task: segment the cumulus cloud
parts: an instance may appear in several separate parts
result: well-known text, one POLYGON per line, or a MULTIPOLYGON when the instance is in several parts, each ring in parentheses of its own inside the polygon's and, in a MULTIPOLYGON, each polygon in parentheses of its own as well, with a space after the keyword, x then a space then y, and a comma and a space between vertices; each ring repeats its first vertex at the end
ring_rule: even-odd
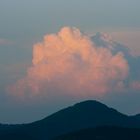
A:
POLYGON ((81 33, 79 29, 75 28, 63 27, 57 34, 53 34, 45 35, 43 41, 35 44, 33 47, 33 54, 32 65, 27 70, 27 75, 21 79, 16 82, 15 84, 11 85, 7 88, 8 92, 21 97, 48 96, 51 94, 57 94, 61 93, 72 96, 85 96, 89 95, 94 96, 101 96, 112 91, 118 90, 122 90, 124 87, 124 80, 128 77, 129 67, 127 61, 124 57, 123 52, 118 52, 113 54, 109 48, 101 47, 97 47, 96 43, 88 36, 81 33))

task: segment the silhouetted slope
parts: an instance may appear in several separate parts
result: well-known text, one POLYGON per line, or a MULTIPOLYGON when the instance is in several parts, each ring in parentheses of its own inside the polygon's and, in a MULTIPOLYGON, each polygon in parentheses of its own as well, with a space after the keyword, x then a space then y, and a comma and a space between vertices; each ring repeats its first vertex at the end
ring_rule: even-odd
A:
POLYGON ((78 132, 75 132, 63 135, 53 139, 54 140, 140 140, 140 129, 130 128, 113 127, 100 127, 96 128, 92 128, 76 131, 78 132))
POLYGON ((21 136, 27 139, 42 140, 46 139, 50 139, 60 135, 86 128, 91 128, 99 126, 113 126, 134 127, 140 127, 140 120, 136 119, 134 116, 130 117, 126 115, 120 113, 114 109, 110 108, 103 104, 96 101, 87 101, 76 104, 75 105, 59 111, 49 116, 42 120, 32 123, 24 125, 18 125, 13 127, 9 126, 8 127, 10 128, 4 131, 4 129, 0 129, 0 138, 1 140, 1 137, 12 137, 14 140, 19 139, 20 135, 21 136))
POLYGON ((131 118, 136 119, 134 120, 140 121, 140 114, 136 114, 138 115, 131 116, 131 118))

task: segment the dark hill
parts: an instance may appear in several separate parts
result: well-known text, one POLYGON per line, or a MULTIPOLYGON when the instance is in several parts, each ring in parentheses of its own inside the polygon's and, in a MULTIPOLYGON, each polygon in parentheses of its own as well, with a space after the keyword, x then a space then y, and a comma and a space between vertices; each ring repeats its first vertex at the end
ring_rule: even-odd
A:
POLYGON ((92 128, 81 130, 71 133, 60 136, 57 136, 59 137, 52 139, 55 140, 140 140, 140 129, 132 128, 115 127, 99 127, 97 128, 92 128))
POLYGON ((65 109, 59 111, 49 116, 42 120, 32 123, 24 125, 9 126, 8 125, 6 129, 3 129, 4 125, 0 130, 0 139, 3 138, 5 140, 9 137, 15 140, 20 139, 20 135, 23 138, 28 137, 25 139, 44 140, 51 139, 57 136, 65 134, 71 132, 76 131, 81 129, 92 128, 99 126, 116 126, 127 127, 131 127, 135 128, 136 127, 140 127, 140 120, 136 119, 136 117, 130 117, 126 115, 120 113, 114 109, 110 108, 103 104, 96 101, 86 101, 74 105, 65 109))

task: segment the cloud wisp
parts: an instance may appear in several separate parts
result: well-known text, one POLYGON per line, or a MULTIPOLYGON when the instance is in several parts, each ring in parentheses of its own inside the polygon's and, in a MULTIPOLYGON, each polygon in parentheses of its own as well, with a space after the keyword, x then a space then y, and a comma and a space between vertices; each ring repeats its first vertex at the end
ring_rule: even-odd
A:
POLYGON ((79 29, 75 28, 63 27, 57 34, 53 34, 45 35, 43 41, 35 44, 33 47, 33 54, 32 65, 27 70, 27 75, 12 85, 6 88, 9 93, 19 97, 26 97, 30 98, 38 96, 48 96, 52 94, 59 96, 59 93, 66 95, 75 96, 98 96, 96 97, 102 96, 113 91, 123 90, 125 86, 124 82, 128 75, 129 71, 129 67, 127 61, 124 57, 124 53, 120 52, 113 54, 109 48, 105 47, 98 47, 90 37, 82 33, 81 33, 79 29))
POLYGON ((7 39, 1 38, 0 39, 0 46, 4 46, 11 45, 14 43, 12 41, 7 39))

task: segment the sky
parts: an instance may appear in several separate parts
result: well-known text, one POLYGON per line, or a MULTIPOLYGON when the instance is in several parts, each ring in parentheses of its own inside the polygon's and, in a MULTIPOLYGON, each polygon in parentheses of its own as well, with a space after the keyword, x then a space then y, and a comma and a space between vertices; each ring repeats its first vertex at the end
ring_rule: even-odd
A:
POLYGON ((121 112, 131 115, 140 113, 139 105, 140 107, 140 55, 140 20, 139 16, 140 10, 140 0, 134 0, 133 1, 127 0, 70 0, 72 1, 64 0, 26 0, 22 1, 16 0, 0 0, 0 85, 0 123, 26 123, 41 119, 54 112, 80 101, 91 99, 100 101, 110 106, 115 108, 121 112))

